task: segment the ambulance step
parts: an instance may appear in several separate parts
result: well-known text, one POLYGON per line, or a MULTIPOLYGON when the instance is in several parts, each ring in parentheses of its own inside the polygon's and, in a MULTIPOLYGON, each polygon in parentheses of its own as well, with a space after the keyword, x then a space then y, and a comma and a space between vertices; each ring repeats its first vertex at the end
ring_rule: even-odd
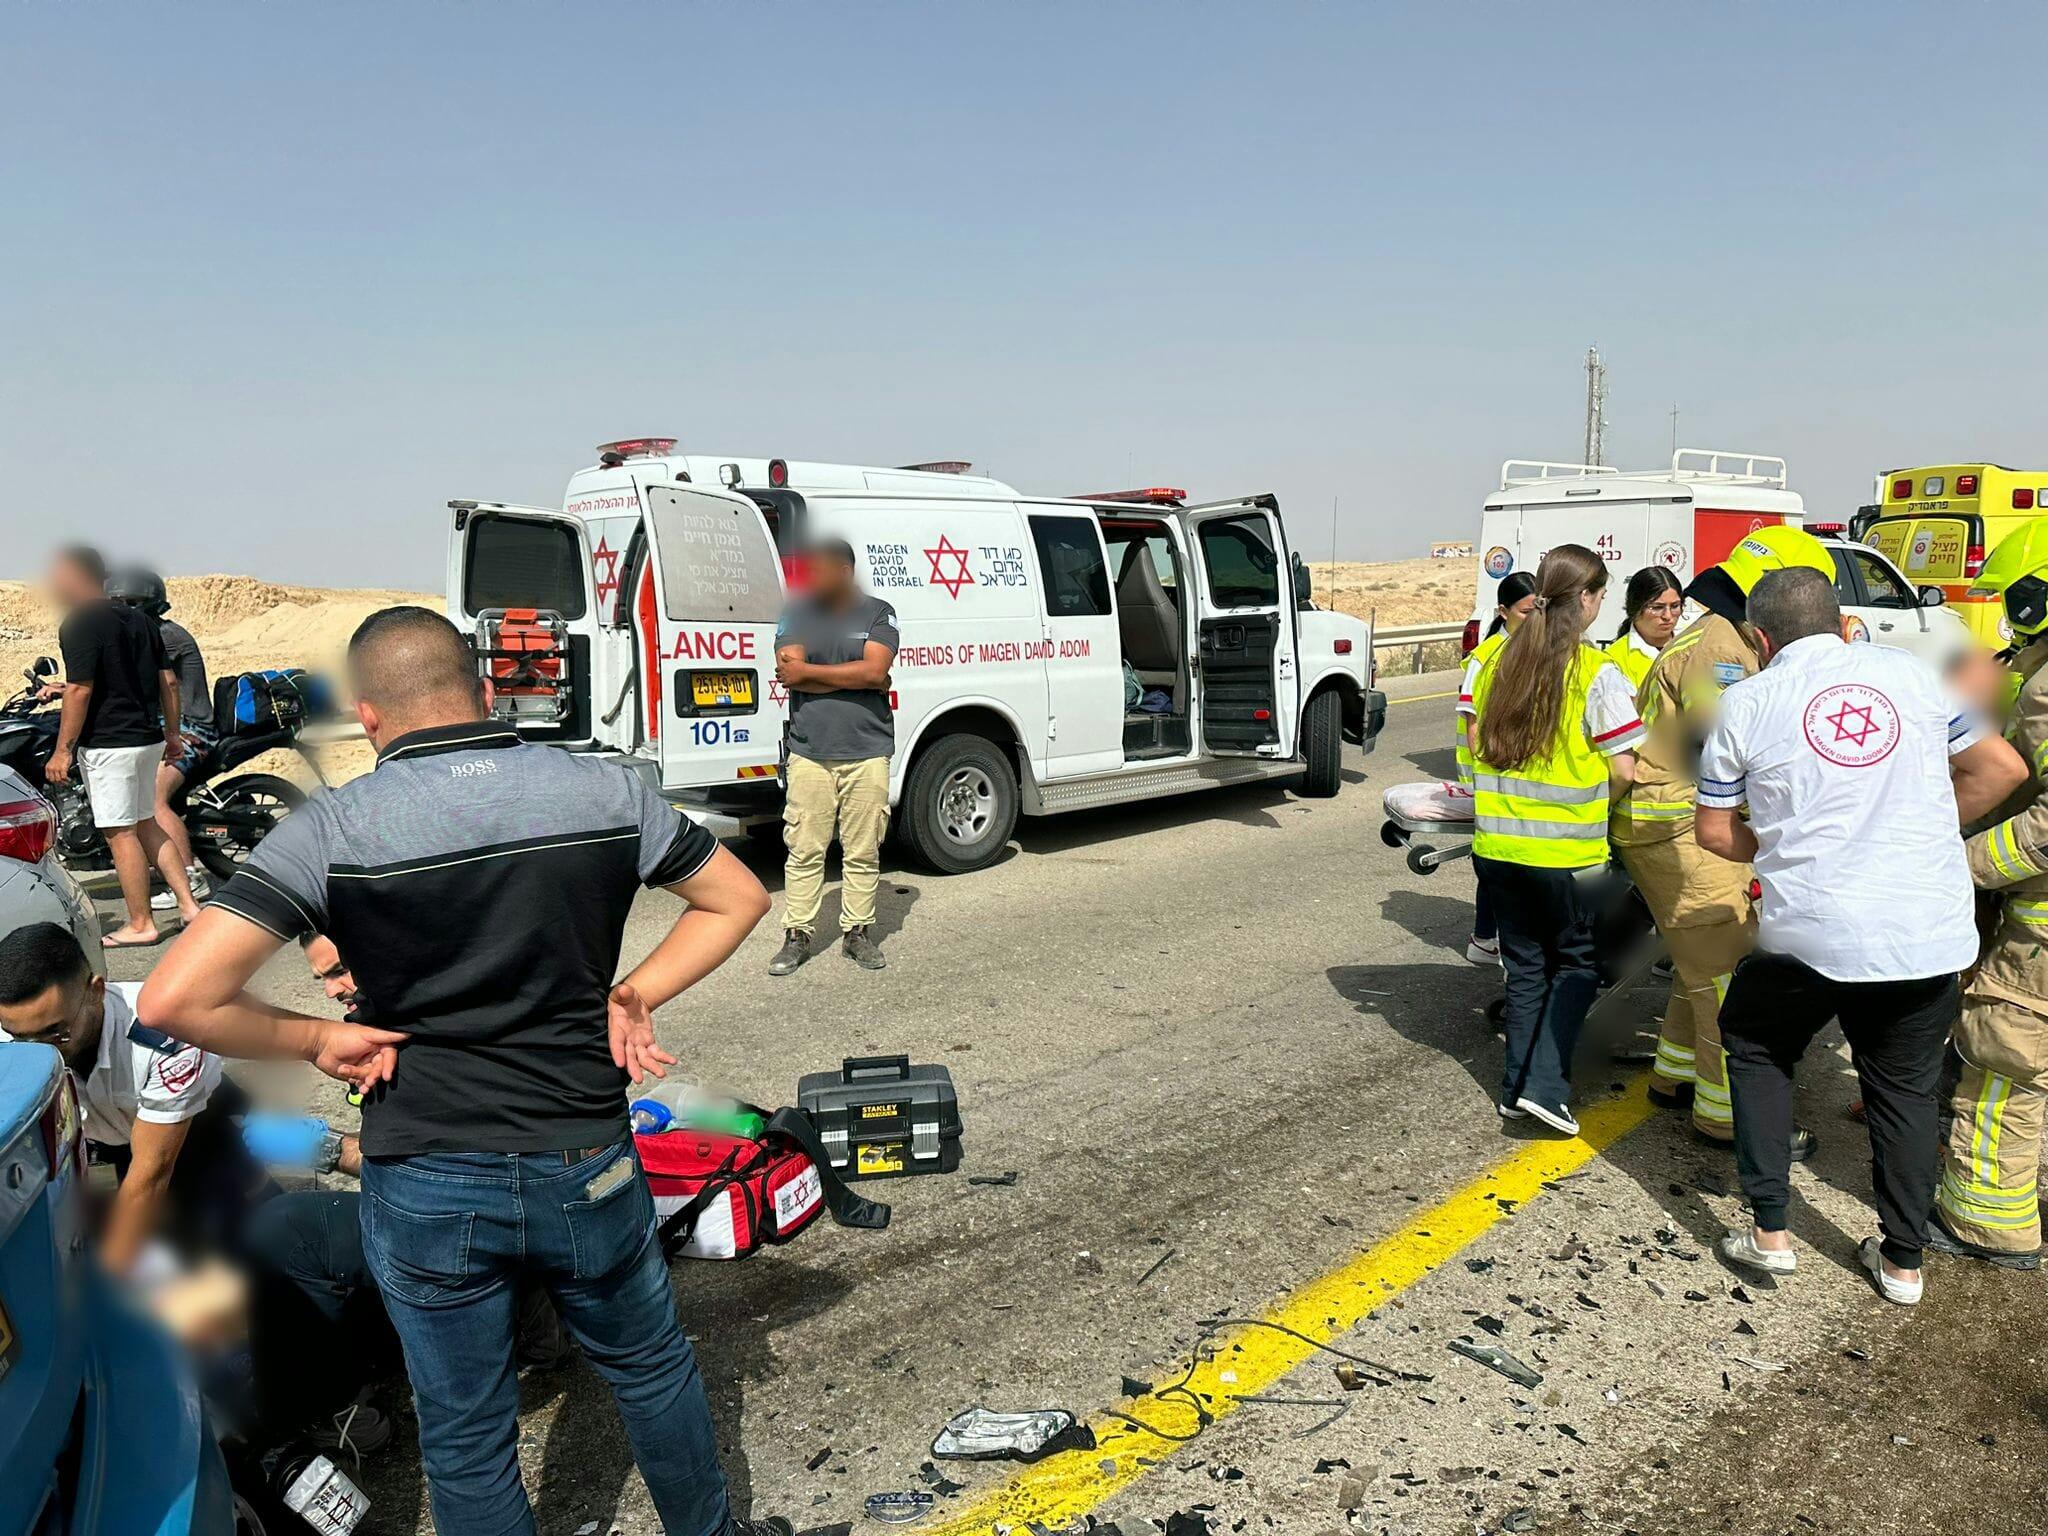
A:
POLYGON ((1299 762, 1244 758, 1212 760, 1198 763, 1134 769, 1038 786, 1037 805, 1028 808, 1036 814, 1052 814, 1103 807, 1207 789, 1300 775, 1305 767, 1299 762))

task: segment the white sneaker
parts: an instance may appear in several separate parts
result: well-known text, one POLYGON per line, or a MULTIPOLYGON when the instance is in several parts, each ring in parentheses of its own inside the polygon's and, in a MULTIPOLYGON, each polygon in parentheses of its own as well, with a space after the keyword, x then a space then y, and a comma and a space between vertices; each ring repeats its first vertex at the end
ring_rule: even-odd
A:
POLYGON ((1880 1238, 1866 1238, 1859 1251, 1859 1257, 1864 1267, 1870 1274, 1879 1293, 1885 1300, 1901 1306, 1914 1306, 1920 1302, 1924 1292, 1924 1279, 1915 1279, 1910 1281, 1898 1278, 1886 1272, 1883 1266, 1880 1238))
POLYGON ((149 903, 151 910, 160 912, 174 910, 176 906, 176 900, 172 893, 167 889, 153 894, 149 903))
POLYGON ((1482 965, 1501 965, 1501 959, 1498 939, 1484 940, 1474 937, 1469 940, 1465 950, 1465 957, 1472 963, 1482 965))
POLYGON ((210 881, 204 869, 197 865, 191 865, 186 870, 189 888, 195 901, 204 902, 213 894, 210 881))
POLYGON ((1796 1271, 1797 1256, 1795 1251, 1765 1249, 1756 1243, 1753 1228, 1728 1229, 1716 1245, 1721 1256, 1733 1263, 1774 1274, 1790 1274, 1796 1271))
POLYGON ((1566 1105, 1547 1106, 1526 1097, 1516 1099, 1515 1108, 1526 1114, 1534 1117, 1546 1125, 1566 1135, 1576 1136, 1581 1128, 1566 1105))
POLYGON ((1496 1105, 1496 1112, 1503 1121, 1527 1118, 1527 1112, 1520 1108, 1501 1103, 1496 1105))

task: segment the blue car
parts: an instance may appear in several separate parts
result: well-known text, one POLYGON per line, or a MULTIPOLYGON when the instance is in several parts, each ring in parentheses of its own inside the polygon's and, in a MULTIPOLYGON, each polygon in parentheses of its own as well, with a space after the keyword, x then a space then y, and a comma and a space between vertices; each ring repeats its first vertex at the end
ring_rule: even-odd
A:
POLYGON ((44 1044, 0 1043, 0 1536, 112 1536, 231 1532, 236 1511, 224 1464, 182 1350, 155 1325, 126 1307, 102 1274, 87 1242, 80 1110, 58 1051, 44 1044))

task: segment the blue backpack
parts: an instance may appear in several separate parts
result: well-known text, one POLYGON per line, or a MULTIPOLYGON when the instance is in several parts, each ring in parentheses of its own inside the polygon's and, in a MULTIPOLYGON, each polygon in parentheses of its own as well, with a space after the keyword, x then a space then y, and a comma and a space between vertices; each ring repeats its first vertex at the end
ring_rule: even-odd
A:
POLYGON ((215 727, 222 735, 250 735, 282 730, 292 731, 331 710, 331 696, 324 681, 301 668, 250 671, 216 681, 213 698, 215 727))

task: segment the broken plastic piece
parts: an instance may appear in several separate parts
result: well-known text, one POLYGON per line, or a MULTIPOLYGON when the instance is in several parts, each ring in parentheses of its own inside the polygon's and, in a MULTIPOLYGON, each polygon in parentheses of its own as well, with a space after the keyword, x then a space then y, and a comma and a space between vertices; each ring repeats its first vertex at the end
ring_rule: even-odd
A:
POLYGON ((934 1457, 971 1460, 1008 1459, 1027 1463, 1066 1449, 1093 1448, 1093 1435, 1066 1410, 1048 1409, 1017 1413, 998 1413, 977 1405, 949 1419, 931 1445, 934 1457))
POLYGON ((1496 1345, 1476 1345, 1461 1339, 1452 1339, 1447 1345, 1450 1350, 1485 1366, 1526 1388, 1532 1388, 1541 1384, 1543 1376, 1496 1345))
POLYGON ((1017 1171, 1007 1171, 996 1175, 970 1175, 966 1183, 972 1186, 1011 1187, 1018 1183, 1019 1175, 1017 1171))

